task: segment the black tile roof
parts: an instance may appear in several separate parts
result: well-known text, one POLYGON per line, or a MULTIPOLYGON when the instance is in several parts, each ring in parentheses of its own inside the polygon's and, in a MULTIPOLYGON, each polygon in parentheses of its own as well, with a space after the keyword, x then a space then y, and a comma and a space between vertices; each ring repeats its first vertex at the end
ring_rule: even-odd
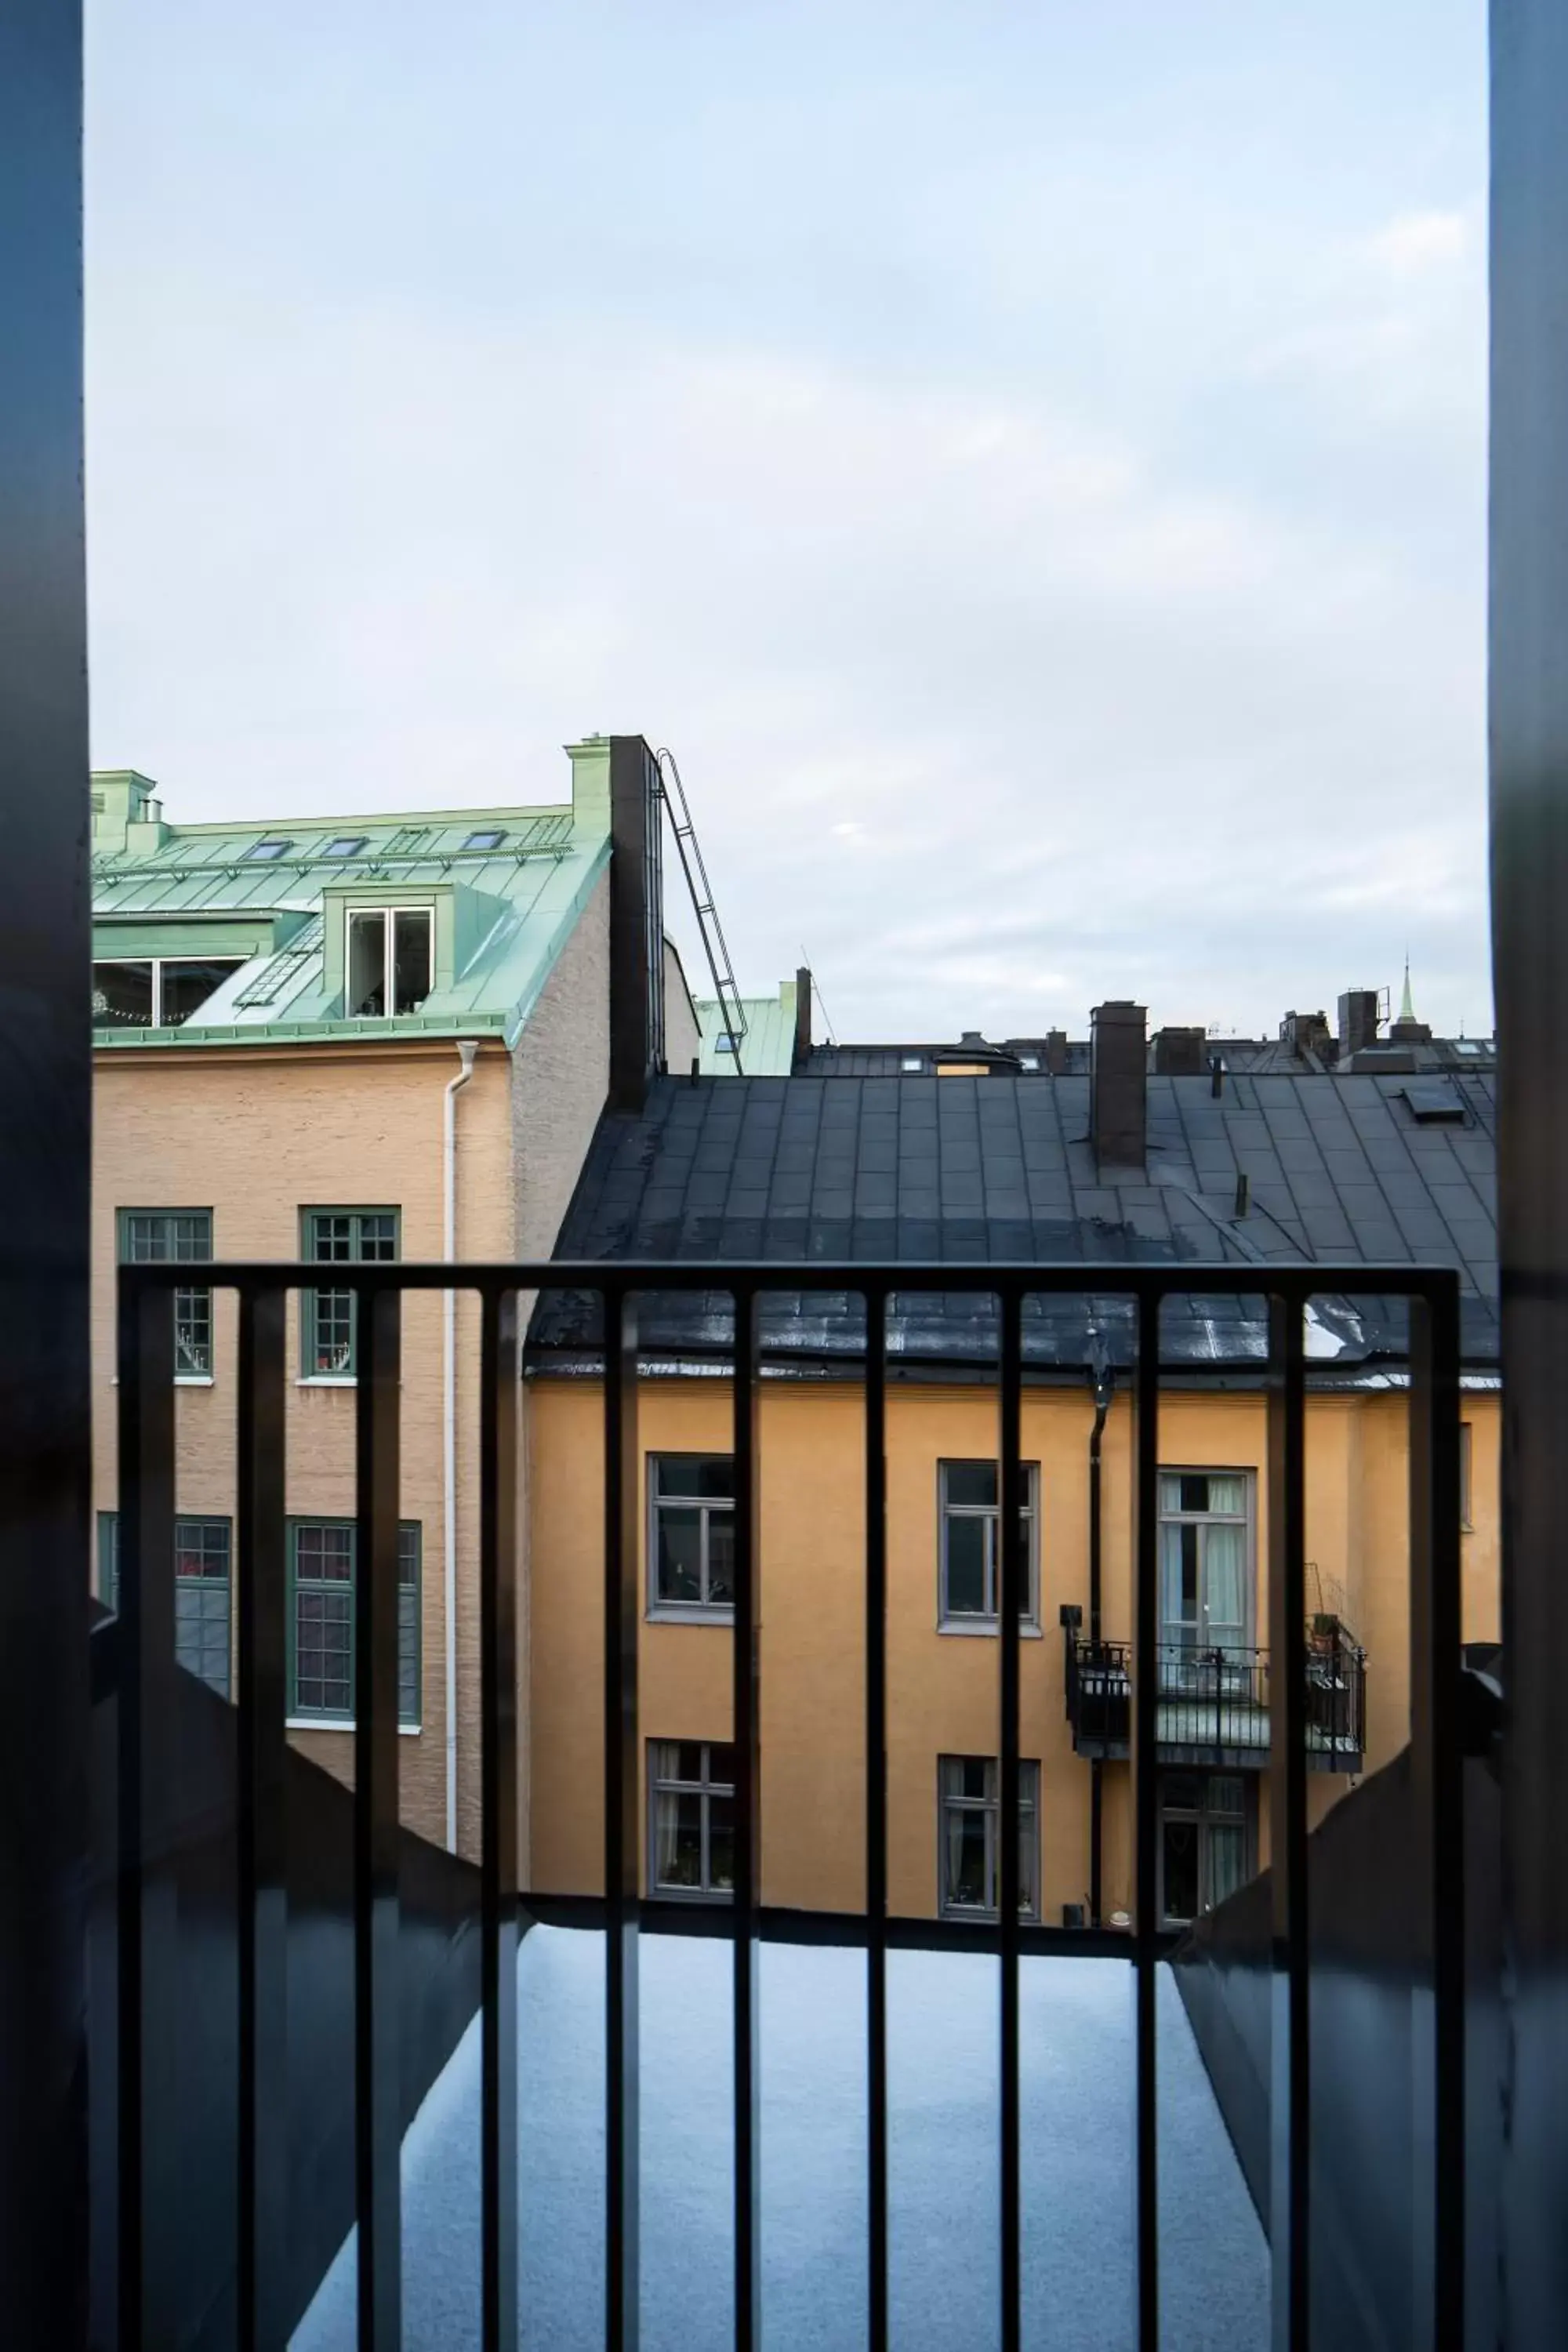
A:
MULTIPOLYGON (((788 1291, 787 1265, 801 1261, 1064 1261, 1092 1270, 1133 1262, 1314 1262, 1326 1269, 1375 1262, 1451 1264, 1462 1273, 1465 1360, 1489 1368, 1497 1362, 1494 1079, 1468 1071, 1426 1084, 1451 1087, 1461 1121, 1418 1122, 1400 1076, 1232 1075, 1216 1099, 1206 1076, 1148 1079, 1148 1158, 1143 1170, 1098 1170, 1089 1143, 1087 1077, 734 1077, 657 1081, 643 1113, 602 1118, 556 1248, 563 1259, 766 1259, 780 1264, 781 1288, 762 1308, 764 1347, 807 1360, 857 1353, 864 1341, 859 1299, 788 1291), (1249 1178, 1249 1211, 1235 1216, 1238 1175, 1249 1178)), ((1257 1366, 1264 1351, 1265 1311, 1261 1297, 1173 1300, 1163 1317, 1162 1356, 1194 1366, 1257 1366)), ((900 1294, 889 1324, 889 1351, 910 1361, 984 1361, 994 1350, 993 1318, 966 1296, 900 1294)), ((1310 1349, 1323 1370, 1397 1360, 1405 1351, 1405 1310, 1399 1301, 1335 1294, 1327 1286, 1310 1349)), ((1026 1356, 1036 1366, 1082 1366, 1093 1320, 1121 1360, 1131 1359, 1131 1307, 1088 1297, 1026 1302, 1026 1356)), ((645 1353, 679 1358, 721 1354, 729 1339, 728 1298, 718 1292, 644 1296, 640 1328, 645 1353)), ((597 1301, 585 1294, 551 1294, 540 1303, 529 1341, 536 1364, 593 1355, 600 1343, 597 1301)))

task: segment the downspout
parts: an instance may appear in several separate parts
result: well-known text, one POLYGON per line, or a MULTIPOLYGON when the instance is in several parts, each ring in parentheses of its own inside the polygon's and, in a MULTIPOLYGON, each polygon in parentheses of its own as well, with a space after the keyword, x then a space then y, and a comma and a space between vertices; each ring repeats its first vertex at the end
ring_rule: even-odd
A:
MULTIPOLYGON (((456 1341, 455 1291, 448 1289, 443 1293, 443 1406, 444 1611, 446 1741, 446 1845, 448 1853, 457 1853, 458 1776, 457 1648, 456 1341)), ((456 1095, 471 1079, 478 1041, 461 1039, 457 1045, 462 1067, 445 1087, 443 1162, 444 1192, 443 1258, 448 1264, 456 1262, 457 1213, 456 1095)))
MULTIPOLYGON (((1114 1388, 1114 1371, 1094 1336, 1092 1377, 1095 1412, 1089 1456, 1089 1641, 1098 1647, 1101 1640, 1102 1600, 1102 1507, 1101 1479, 1103 1434, 1114 1388)), ((1103 1887, 1103 1760, 1097 1756, 1091 1759, 1090 1883, 1090 1922, 1096 1928, 1101 1924, 1103 1887)))

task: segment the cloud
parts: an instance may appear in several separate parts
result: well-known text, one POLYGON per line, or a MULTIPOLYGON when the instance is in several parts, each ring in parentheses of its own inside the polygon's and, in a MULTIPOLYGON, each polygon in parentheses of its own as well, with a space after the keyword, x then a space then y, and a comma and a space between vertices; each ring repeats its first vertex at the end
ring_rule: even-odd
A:
POLYGON ((1367 257, 1394 278, 1417 276, 1461 263, 1470 252, 1471 228, 1468 216, 1461 211, 1427 211, 1398 215, 1365 242, 1367 257))

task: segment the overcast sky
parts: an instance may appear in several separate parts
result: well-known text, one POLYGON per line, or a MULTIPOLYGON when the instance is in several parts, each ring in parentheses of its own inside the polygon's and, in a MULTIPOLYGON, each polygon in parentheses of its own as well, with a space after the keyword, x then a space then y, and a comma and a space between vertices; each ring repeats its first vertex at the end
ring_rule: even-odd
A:
POLYGON ((1258 1033, 1352 984, 1397 983, 1408 943, 1419 1013, 1447 1030, 1489 1028, 1484 821, 1485 53, 1480 0, 89 0, 89 507, 94 761, 153 773, 176 821, 562 798, 571 737, 640 730, 679 757, 742 986, 770 989, 807 948, 840 1035, 1075 1031, 1102 995, 1141 996, 1153 1018, 1258 1033))

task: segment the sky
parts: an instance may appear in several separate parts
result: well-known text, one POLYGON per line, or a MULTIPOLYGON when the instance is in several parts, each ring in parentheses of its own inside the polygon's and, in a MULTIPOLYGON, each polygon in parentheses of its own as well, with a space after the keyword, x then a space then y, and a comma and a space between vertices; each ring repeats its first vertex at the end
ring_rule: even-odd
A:
POLYGON ((679 759, 742 985, 763 993, 807 955, 835 1031, 864 1040, 1085 1030, 1090 1004, 1131 995, 1164 1022, 1255 1034, 1411 966, 1417 1012, 1446 1033, 1490 1029, 1485 850, 1485 7, 1473 0, 88 0, 88 511, 93 761, 154 775, 175 822, 564 799, 568 740, 639 730, 679 759))

